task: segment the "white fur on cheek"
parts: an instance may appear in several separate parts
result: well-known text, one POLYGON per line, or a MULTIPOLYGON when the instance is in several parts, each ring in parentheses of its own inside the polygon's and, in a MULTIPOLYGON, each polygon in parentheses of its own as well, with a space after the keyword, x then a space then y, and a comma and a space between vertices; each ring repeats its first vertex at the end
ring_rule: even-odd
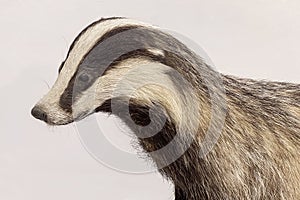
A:
POLYGON ((179 86, 175 86, 167 73, 168 72, 173 69, 160 63, 135 58, 137 59, 131 59, 124 61, 118 66, 108 71, 106 75, 100 78, 86 91, 83 94, 73 106, 73 112, 75 116, 79 116, 83 113, 89 113, 99 106, 105 101, 114 97, 123 96, 131 97, 147 103, 157 102, 164 106, 173 119, 176 120, 180 132, 186 132, 189 128, 189 132, 196 131, 196 127, 198 123, 200 111, 199 110, 200 106, 198 101, 194 101, 199 99, 192 94, 195 94, 191 87, 185 87, 183 91, 178 91, 179 86), (189 118, 186 116, 191 116, 192 114, 194 118, 189 118), (184 114, 189 112, 189 115, 184 114))

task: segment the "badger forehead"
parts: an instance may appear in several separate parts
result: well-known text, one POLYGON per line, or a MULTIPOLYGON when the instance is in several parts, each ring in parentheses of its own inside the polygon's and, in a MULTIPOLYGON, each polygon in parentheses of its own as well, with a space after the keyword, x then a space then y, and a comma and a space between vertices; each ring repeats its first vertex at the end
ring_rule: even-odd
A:
POLYGON ((74 74, 76 71, 79 64, 86 55, 97 43, 104 35, 119 27, 139 26, 150 27, 155 27, 148 24, 140 22, 136 20, 118 17, 111 18, 103 18, 91 24, 81 31, 72 43, 67 54, 67 57, 63 64, 60 68, 60 70, 66 69, 70 74, 74 74))

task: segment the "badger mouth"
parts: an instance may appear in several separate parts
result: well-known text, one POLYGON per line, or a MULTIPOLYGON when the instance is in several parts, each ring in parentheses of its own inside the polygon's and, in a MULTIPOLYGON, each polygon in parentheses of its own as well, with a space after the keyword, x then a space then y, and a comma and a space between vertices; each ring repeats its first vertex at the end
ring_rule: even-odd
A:
POLYGON ((48 125, 52 126, 67 125, 74 122, 79 121, 87 117, 95 112, 95 110, 93 111, 84 111, 76 114, 71 114, 59 112, 48 112, 41 106, 37 105, 33 107, 31 111, 31 115, 35 118, 44 122, 48 125))
POLYGON ((49 121, 45 122, 46 124, 52 126, 56 126, 67 125, 73 122, 74 122, 74 120, 62 121, 63 120, 55 122, 49 121))
POLYGON ((51 113, 47 111, 46 110, 46 109, 39 105, 37 105, 33 107, 31 111, 31 115, 35 118, 44 122, 49 125, 53 126, 60 125, 66 125, 71 123, 75 121, 74 120, 73 117, 65 114, 59 113, 54 113, 56 112, 51 113))

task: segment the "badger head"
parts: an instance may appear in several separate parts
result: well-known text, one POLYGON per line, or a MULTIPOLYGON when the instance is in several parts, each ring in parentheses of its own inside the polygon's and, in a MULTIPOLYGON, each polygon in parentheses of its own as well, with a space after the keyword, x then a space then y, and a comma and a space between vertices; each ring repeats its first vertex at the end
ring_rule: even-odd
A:
POLYGON ((128 114, 135 119, 135 123, 145 124, 149 123, 149 109, 156 107, 156 112, 162 115, 174 124, 180 124, 189 129, 205 118, 209 118, 209 114, 200 116, 200 113, 209 113, 208 91, 195 67, 200 68, 204 74, 209 74, 209 69, 201 59, 175 38, 168 34, 161 31, 156 27, 133 20, 122 18, 109 18, 97 21, 85 28, 77 37, 72 44, 65 60, 59 68, 59 76, 51 89, 34 107, 31 112, 34 117, 52 125, 64 125, 83 118, 97 111, 109 112, 121 116, 122 112, 121 108, 125 105, 134 113, 128 114))

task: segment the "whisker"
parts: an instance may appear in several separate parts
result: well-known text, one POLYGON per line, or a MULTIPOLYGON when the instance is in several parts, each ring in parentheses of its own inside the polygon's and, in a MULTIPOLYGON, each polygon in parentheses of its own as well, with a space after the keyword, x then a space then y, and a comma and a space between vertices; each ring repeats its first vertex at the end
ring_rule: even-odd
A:
MULTIPOLYGON (((65 44, 65 49, 68 49, 68 45, 69 47, 68 42, 65 36, 61 36, 65 44)), ((65 56, 65 50, 64 50, 60 53, 62 53, 62 60, 65 56)))
POLYGON ((48 89, 50 89, 50 87, 49 83, 45 80, 42 81, 47 85, 48 89))

